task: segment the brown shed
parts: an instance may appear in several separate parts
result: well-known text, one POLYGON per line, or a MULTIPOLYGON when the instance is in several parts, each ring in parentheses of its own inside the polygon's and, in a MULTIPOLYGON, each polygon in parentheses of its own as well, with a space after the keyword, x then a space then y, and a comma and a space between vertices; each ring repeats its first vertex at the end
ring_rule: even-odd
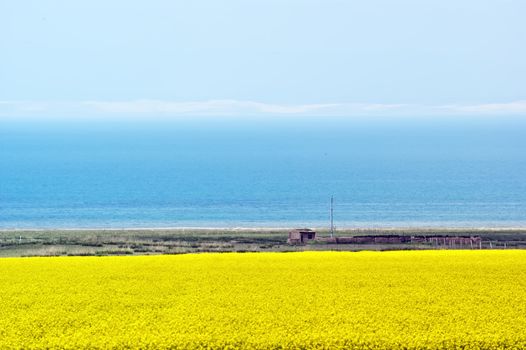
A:
POLYGON ((316 232, 310 229, 305 228, 303 229, 295 229, 289 232, 288 238, 287 242, 290 244, 301 244, 306 242, 312 240, 316 239, 316 232))

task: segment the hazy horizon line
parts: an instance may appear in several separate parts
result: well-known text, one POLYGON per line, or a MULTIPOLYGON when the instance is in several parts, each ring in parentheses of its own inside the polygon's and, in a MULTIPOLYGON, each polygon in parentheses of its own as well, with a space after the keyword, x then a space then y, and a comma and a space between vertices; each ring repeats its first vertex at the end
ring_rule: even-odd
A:
POLYGON ((512 116, 526 116, 526 99, 507 102, 468 104, 422 104, 400 103, 370 103, 348 102, 298 104, 269 103, 247 100, 224 99, 187 101, 166 100, 158 99, 136 99, 132 100, 88 100, 72 101, 12 100, 0 100, 0 117, 24 117, 41 118, 66 116, 71 119, 76 116, 93 118, 110 116, 121 117, 139 117, 143 116, 168 118, 206 116, 244 117, 257 116, 283 116, 306 117, 314 116, 337 117, 409 117, 416 116, 420 117, 433 116, 497 116, 501 115, 512 116))

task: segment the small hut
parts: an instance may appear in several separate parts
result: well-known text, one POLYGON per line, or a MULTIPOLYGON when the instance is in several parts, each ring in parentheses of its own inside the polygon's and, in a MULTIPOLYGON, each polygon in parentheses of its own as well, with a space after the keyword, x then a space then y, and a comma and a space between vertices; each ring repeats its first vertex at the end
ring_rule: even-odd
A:
POLYGON ((295 229, 289 232, 288 238, 287 242, 290 244, 301 244, 306 242, 312 240, 316 239, 316 232, 312 230, 307 228, 302 228, 304 229, 295 229))

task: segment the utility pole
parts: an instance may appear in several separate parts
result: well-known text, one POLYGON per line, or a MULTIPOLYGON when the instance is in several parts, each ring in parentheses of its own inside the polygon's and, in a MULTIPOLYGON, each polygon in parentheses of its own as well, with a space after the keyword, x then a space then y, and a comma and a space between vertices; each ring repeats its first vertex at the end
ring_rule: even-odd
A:
POLYGON ((330 204, 330 237, 333 238, 334 234, 333 214, 333 204, 334 200, 332 195, 331 197, 330 204))

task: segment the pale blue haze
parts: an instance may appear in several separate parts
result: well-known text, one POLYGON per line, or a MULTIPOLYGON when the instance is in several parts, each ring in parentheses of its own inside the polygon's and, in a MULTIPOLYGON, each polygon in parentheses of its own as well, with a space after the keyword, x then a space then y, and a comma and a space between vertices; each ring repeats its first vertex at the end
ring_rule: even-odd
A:
POLYGON ((147 0, 90 0, 70 1, 48 0, 0 1, 0 101, 61 101, 154 99, 176 101, 199 101, 229 99, 291 104, 320 103, 395 103, 424 104, 503 103, 526 99, 524 92, 526 49, 524 42, 526 35, 526 2, 521 0, 377 0, 357 1, 335 0, 147 0))

